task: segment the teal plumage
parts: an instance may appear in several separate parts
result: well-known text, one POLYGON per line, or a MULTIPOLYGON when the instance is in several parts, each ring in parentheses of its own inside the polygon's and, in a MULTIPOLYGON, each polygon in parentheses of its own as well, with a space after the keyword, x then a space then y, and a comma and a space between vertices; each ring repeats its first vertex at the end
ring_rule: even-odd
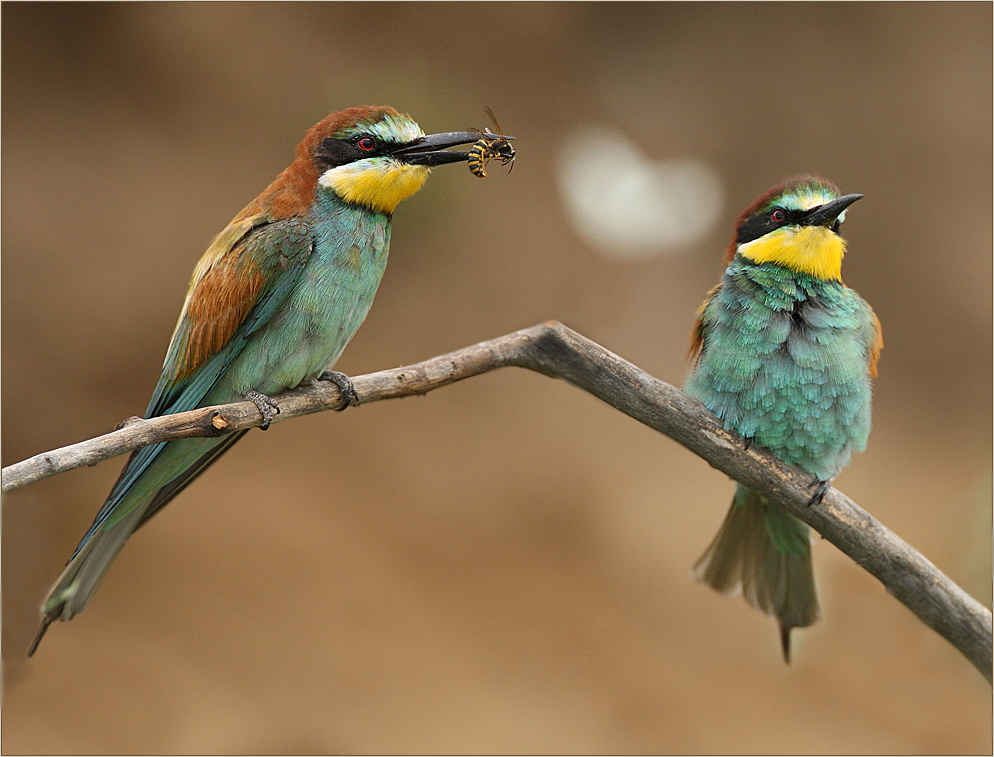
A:
POLYGON ((739 257, 729 265, 719 289, 709 301, 701 318, 706 340, 701 357, 685 388, 722 419, 725 427, 767 449, 788 464, 798 466, 823 480, 832 478, 849 462, 852 452, 864 450, 870 429, 870 394, 868 350, 876 340, 875 320, 869 306, 853 291, 840 282, 819 280, 772 263, 755 264, 739 257))
MULTIPOLYGON (((839 269, 845 246, 837 232, 846 206, 860 197, 852 194, 844 204, 832 184, 808 178, 776 187, 758 200, 741 218, 726 273, 703 307, 696 335, 697 361, 685 388, 721 419, 724 427, 810 474, 819 482, 827 482, 849 463, 852 453, 865 449, 871 422, 871 382, 881 344, 879 324, 870 306, 840 280, 822 274, 836 269, 835 261, 803 259, 808 255, 836 256, 839 269)), ((789 660, 789 630, 816 622, 819 610, 812 569, 808 526, 739 484, 725 524, 695 568, 700 579, 723 593, 741 590, 750 604, 779 619, 785 658, 789 660)))
MULTIPOLYGON (((365 318, 385 270, 389 250, 391 217, 396 205, 421 187, 432 166, 466 160, 467 152, 447 151, 447 147, 476 141, 475 131, 426 136, 412 119, 387 107, 359 107, 333 114, 310 129, 298 147, 295 161, 219 235, 198 264, 145 418, 251 398, 265 415, 274 403, 268 397, 318 377, 334 364, 365 318)), ((244 431, 215 439, 186 439, 149 446, 134 452, 112 490, 42 607, 43 622, 28 655, 33 654, 48 625, 56 619, 68 620, 85 609, 114 558, 135 529, 144 524, 242 436, 244 431)))

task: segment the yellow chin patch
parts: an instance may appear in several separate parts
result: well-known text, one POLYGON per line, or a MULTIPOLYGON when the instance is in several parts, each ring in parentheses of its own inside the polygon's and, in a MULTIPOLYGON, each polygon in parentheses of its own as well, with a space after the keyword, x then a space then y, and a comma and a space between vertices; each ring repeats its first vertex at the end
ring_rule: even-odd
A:
POLYGON ((406 164, 391 158, 377 157, 356 162, 330 169, 319 178, 319 184, 332 190, 346 202, 361 205, 382 213, 392 214, 398 204, 418 191, 427 179, 430 169, 426 166, 406 164))
POLYGON ((783 227, 738 247, 737 252, 747 259, 757 263, 771 262, 823 280, 841 280, 841 263, 846 250, 845 240, 827 227, 819 226, 783 227))

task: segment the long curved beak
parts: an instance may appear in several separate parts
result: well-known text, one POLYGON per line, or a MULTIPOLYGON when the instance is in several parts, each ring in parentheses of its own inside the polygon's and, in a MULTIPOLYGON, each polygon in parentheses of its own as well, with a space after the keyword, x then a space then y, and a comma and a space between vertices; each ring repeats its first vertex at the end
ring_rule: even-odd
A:
POLYGON ((799 223, 808 226, 831 226, 842 213, 852 204, 864 196, 861 194, 850 194, 835 199, 813 209, 803 216, 799 223))
MULTIPOLYGON (((407 163, 417 165, 435 166, 449 163, 466 161, 469 155, 468 151, 452 151, 445 148, 477 142, 483 135, 479 132, 450 132, 430 135, 394 150, 392 154, 407 163)), ((505 140, 514 140, 512 136, 504 136, 505 140)))

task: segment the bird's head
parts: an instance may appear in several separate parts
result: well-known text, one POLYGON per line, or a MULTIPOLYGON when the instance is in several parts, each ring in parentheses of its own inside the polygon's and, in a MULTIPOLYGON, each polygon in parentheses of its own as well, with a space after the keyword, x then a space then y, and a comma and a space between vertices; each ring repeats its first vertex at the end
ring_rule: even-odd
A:
POLYGON ((841 280, 841 264, 847 245, 839 233, 848 206, 863 196, 859 194, 842 195, 833 183, 807 175, 773 187, 758 198, 740 217, 729 251, 729 259, 736 254, 757 263, 771 262, 825 280, 841 280))
POLYGON ((342 111, 329 116, 310 129, 298 148, 298 160, 311 161, 318 173, 317 186, 333 192, 347 203, 363 206, 381 213, 392 214, 398 204, 418 191, 426 180, 432 166, 467 160, 468 153, 464 151, 448 151, 444 148, 477 141, 480 135, 475 132, 455 132, 426 136, 421 128, 412 118, 389 107, 363 106, 342 111))

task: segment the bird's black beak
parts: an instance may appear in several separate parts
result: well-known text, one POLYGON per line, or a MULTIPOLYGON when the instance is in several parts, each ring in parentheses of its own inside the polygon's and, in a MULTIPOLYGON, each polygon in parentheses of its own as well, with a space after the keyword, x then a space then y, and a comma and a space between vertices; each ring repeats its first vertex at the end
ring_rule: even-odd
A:
POLYGON ((813 209, 803 216, 800 223, 807 226, 831 226, 842 212, 852 204, 864 196, 861 194, 850 194, 835 199, 813 209))
MULTIPOLYGON (((484 137, 481 132, 454 132, 429 135, 394 150, 392 154, 407 163, 415 165, 436 166, 448 163, 466 161, 469 155, 468 151, 452 151, 445 149, 454 146, 473 143, 484 137)), ((515 138, 506 135, 503 139, 510 140, 515 138)))

